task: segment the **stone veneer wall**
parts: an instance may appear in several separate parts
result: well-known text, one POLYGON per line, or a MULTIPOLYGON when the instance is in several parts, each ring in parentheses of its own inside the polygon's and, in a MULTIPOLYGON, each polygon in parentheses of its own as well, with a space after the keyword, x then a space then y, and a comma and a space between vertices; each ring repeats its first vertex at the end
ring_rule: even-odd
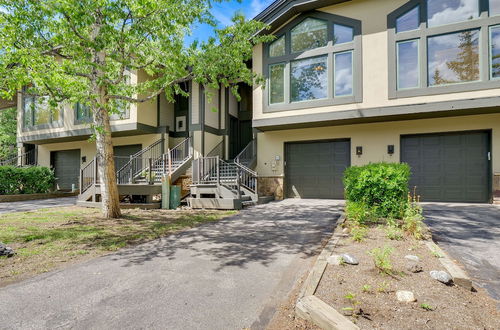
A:
POLYGON ((281 200, 284 198, 283 185, 284 180, 280 175, 275 177, 258 177, 258 190, 259 196, 274 196, 276 200, 281 200))
POLYGON ((500 197, 500 173, 495 173, 493 177, 493 193, 494 197, 500 197))

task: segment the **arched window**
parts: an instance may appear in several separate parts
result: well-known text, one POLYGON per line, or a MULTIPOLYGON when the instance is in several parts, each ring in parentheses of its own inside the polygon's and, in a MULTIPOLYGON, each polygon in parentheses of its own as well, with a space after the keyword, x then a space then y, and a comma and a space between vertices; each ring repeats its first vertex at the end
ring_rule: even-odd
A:
POLYGON ((326 13, 314 12, 300 15, 286 26, 276 33, 276 39, 264 46, 263 62, 264 66, 264 74, 267 78, 267 83, 264 100, 264 111, 269 112, 360 102, 362 98, 361 83, 361 25, 360 21, 326 13))
POLYGON ((391 98, 468 91, 500 87, 500 0, 412 0, 388 16, 389 51, 389 94, 391 98))

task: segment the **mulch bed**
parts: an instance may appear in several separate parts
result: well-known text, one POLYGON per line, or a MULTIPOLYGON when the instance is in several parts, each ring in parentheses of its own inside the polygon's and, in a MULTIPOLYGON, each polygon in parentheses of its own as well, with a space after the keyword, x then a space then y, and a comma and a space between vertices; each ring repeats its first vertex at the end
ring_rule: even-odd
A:
POLYGON ((454 285, 446 285, 431 278, 429 274, 430 270, 445 270, 435 255, 425 246, 424 242, 408 237, 401 241, 389 240, 386 236, 383 227, 371 227, 366 238, 360 243, 355 242, 349 237, 343 237, 336 248, 334 254, 349 253, 358 259, 360 265, 328 265, 315 294, 319 298, 328 303, 341 313, 350 314, 349 309, 353 308, 359 315, 346 316, 363 329, 500 329, 500 313, 497 309, 496 302, 483 291, 473 292, 454 285), (387 246, 394 248, 391 258, 393 269, 393 275, 381 274, 374 266, 373 258, 367 252, 373 249, 387 246), (424 271, 417 273, 408 272, 406 268, 408 261, 403 257, 407 255, 417 255, 424 271), (396 297, 396 290, 406 290, 414 293, 417 302, 399 302, 396 297), (433 307, 431 311, 423 309, 422 305, 433 307), (353 299, 346 298, 350 293, 353 299))

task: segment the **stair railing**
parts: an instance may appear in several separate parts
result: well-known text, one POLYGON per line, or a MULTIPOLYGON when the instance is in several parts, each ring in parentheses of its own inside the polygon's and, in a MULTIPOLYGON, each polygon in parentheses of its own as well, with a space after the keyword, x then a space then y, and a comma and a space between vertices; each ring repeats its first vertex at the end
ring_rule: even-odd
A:
POLYGON ((0 166, 17 166, 21 167, 26 166, 35 166, 37 162, 36 161, 36 150, 32 150, 28 151, 17 156, 6 160, 0 160, 0 166))
POLYGON ((256 158, 257 156, 257 141, 258 140, 254 139, 248 143, 245 147, 235 158, 235 163, 241 164, 247 167, 248 168, 256 158))
POLYGON ((258 194, 258 173, 241 164, 237 162, 235 162, 235 166, 237 167, 239 182, 239 184, 247 189, 254 194, 258 194))
POLYGON ((135 177, 148 170, 151 172, 151 167, 149 167, 149 159, 153 159, 153 164, 162 159, 164 152, 164 144, 165 140, 162 138, 146 148, 130 156, 129 161, 120 168, 117 172, 117 180, 119 184, 130 184, 134 183, 135 177))
POLYGON ((99 180, 98 171, 98 166, 97 157, 94 157, 94 159, 80 169, 80 194, 82 194, 86 191, 93 185, 99 182, 98 178, 99 180))
POLYGON ((218 156, 223 159, 224 157, 224 140, 223 140, 214 147, 207 155, 207 157, 213 157, 218 156))

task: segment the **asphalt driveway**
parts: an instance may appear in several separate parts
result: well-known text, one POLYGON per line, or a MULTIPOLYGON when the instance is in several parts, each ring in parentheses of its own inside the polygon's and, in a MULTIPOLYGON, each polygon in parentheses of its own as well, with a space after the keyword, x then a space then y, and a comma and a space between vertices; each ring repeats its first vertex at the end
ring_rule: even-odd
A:
POLYGON ((0 329, 37 328, 118 329, 156 328, 169 329, 223 329, 264 328, 274 314, 275 308, 289 293, 297 279, 307 271, 315 255, 319 253, 321 241, 332 233, 341 208, 341 202, 322 200, 286 200, 244 210, 237 215, 216 223, 211 223, 174 235, 58 271, 49 273, 0 289, 0 329))
POLYGON ((454 258, 462 263, 473 280, 475 285, 486 289, 493 298, 500 300, 500 207, 495 205, 477 204, 466 204, 424 203, 424 211, 426 222, 430 228, 436 241, 454 258))
POLYGON ((11 202, 6 202, 0 203, 0 214, 5 213, 20 212, 31 211, 35 211, 39 209, 68 206, 75 205, 78 197, 64 197, 62 198, 56 198, 36 200, 27 201, 11 202))

